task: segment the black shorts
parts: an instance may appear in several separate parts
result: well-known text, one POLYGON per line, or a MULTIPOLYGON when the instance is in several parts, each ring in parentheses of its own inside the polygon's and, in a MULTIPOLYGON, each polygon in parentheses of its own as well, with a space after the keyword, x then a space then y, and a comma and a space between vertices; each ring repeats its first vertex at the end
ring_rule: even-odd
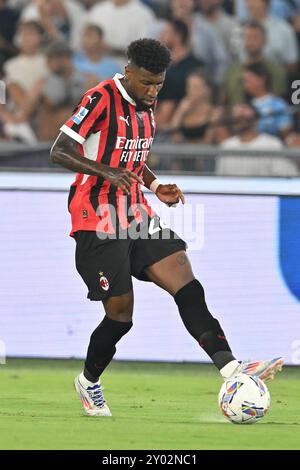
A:
POLYGON ((165 228, 160 231, 158 236, 145 239, 140 238, 134 239, 100 239, 95 231, 79 231, 74 234, 76 242, 76 268, 86 284, 88 288, 88 299, 98 301, 111 296, 118 296, 126 293, 132 289, 132 276, 140 280, 149 281, 144 269, 149 266, 177 251, 186 250, 186 244, 176 233, 169 229, 165 228))

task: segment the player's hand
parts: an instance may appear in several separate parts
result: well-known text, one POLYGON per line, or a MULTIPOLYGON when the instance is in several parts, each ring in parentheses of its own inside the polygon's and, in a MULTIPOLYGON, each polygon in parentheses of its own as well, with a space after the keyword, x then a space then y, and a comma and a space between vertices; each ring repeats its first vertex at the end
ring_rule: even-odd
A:
POLYGON ((185 198, 182 192, 178 187, 176 184, 165 184, 167 185, 160 184, 157 189, 156 192, 156 196, 157 196, 159 200, 166 204, 170 207, 174 204, 176 204, 181 200, 182 204, 186 203, 185 202, 185 198))
POLYGON ((101 171, 103 178, 109 181, 114 186, 119 187, 123 190, 125 194, 129 195, 132 184, 136 181, 144 186, 143 180, 136 174, 124 168, 114 168, 107 165, 101 165, 101 171))

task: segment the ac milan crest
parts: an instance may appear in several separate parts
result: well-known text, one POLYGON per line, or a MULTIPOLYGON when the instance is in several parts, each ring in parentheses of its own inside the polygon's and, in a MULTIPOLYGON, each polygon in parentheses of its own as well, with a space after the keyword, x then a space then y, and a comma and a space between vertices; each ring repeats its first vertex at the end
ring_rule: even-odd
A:
POLYGON ((109 287, 109 282, 107 278, 103 275, 103 272, 101 272, 99 273, 100 277, 99 282, 102 289, 106 291, 108 291, 109 287))

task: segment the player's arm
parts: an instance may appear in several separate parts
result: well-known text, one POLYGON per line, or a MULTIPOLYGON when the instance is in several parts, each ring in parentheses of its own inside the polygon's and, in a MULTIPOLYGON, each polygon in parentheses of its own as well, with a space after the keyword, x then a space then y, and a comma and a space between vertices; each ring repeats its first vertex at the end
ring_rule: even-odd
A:
POLYGON ((160 183, 158 178, 154 174, 147 165, 144 165, 144 169, 143 174, 144 185, 149 189, 155 193, 159 200, 163 202, 169 206, 176 204, 181 200, 184 205, 185 199, 183 194, 176 184, 167 184, 165 185, 160 183))
POLYGON ((144 184, 143 180, 134 173, 123 168, 113 168, 108 166, 88 159, 80 155, 78 151, 78 143, 70 137, 62 132, 58 137, 53 146, 50 154, 52 162, 60 165, 69 170, 80 173, 97 176, 101 176, 109 181, 115 186, 120 187, 128 195, 132 184, 136 179, 139 183, 144 184))

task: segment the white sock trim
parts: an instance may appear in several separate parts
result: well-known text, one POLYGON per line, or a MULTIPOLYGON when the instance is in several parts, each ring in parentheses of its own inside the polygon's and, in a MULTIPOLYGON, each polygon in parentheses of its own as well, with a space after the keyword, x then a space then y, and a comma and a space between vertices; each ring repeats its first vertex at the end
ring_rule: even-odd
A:
POLYGON ((240 365, 240 363, 236 360, 232 360, 221 369, 220 372, 224 379, 227 379, 231 377, 240 365))
POLYGON ((84 388, 91 387, 95 385, 95 383, 90 381, 85 378, 87 377, 85 377, 83 372, 81 372, 79 376, 79 380, 81 384, 84 388))

